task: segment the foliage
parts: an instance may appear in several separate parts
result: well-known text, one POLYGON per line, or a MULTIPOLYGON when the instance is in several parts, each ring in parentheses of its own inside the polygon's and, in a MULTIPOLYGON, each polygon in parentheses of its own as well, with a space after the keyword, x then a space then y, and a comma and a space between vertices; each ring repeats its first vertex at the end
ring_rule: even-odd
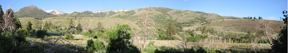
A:
POLYGON ((29 20, 27 24, 27 29, 28 31, 32 30, 32 24, 29 20))
POLYGON ((76 29, 80 34, 82 31, 82 27, 80 23, 79 22, 76 28, 76 29))
POLYGON ((109 31, 105 33, 109 36, 110 42, 109 40, 109 45, 107 49, 107 52, 110 53, 116 53, 114 52, 123 53, 140 53, 140 51, 134 46, 127 46, 131 43, 128 41, 131 37, 131 33, 129 32, 131 29, 129 25, 125 24, 123 25, 119 25, 114 29, 110 31, 109 31))
POLYGON ((104 31, 104 27, 103 27, 101 22, 97 22, 99 23, 96 25, 98 25, 96 29, 96 32, 100 32, 103 33, 104 31))
POLYGON ((258 20, 259 19, 261 19, 263 18, 259 16, 258 20))
POLYGON ((273 40, 272 50, 274 50, 274 52, 279 53, 286 52, 287 50, 287 11, 283 11, 284 17, 286 18, 283 19, 284 23, 285 25, 286 23, 285 28, 284 27, 281 31, 281 33, 279 33, 279 38, 275 40, 273 40))
POLYGON ((49 29, 49 24, 46 22, 48 21, 46 21, 43 27, 45 29, 49 29))
POLYGON ((246 36, 245 37, 251 41, 254 37, 255 39, 255 36, 251 33, 253 32, 248 31, 246 36))
POLYGON ((196 42, 202 39, 205 39, 209 37, 207 35, 203 36, 205 35, 197 35, 194 37, 195 36, 189 37, 188 36, 187 41, 192 42, 196 42))
POLYGON ((42 38, 44 38, 45 35, 50 35, 46 32, 48 31, 42 30, 37 30, 36 35, 37 33, 37 37, 42 38))
POLYGON ((69 27, 72 26, 74 26, 73 20, 71 18, 69 22, 69 27))
MULTIPOLYGON (((158 32, 157 30, 159 37, 158 36, 157 40, 169 40, 166 35, 167 34, 164 30, 160 29, 158 29, 158 32)), ((173 38, 172 37, 172 39, 173 39, 173 38)))
POLYGON ((103 43, 97 39, 94 41, 92 39, 87 41, 87 45, 86 48, 88 52, 91 52, 100 50, 104 50, 105 48, 103 43))
POLYGON ((150 41, 148 45, 149 46, 153 46, 155 42, 156 41, 150 41))
POLYGON ((269 40, 259 40, 258 43, 269 43, 269 40))
POLYGON ((65 39, 74 39, 74 36, 71 34, 65 33, 65 39))
POLYGON ((22 27, 21 24, 21 23, 18 18, 14 17, 13 16, 14 20, 13 18, 14 24, 12 24, 16 26, 14 26, 15 28, 16 31, 17 29, 22 27))
POLYGON ((172 39, 172 35, 175 35, 177 33, 176 28, 174 25, 175 24, 169 23, 167 29, 167 33, 166 31, 167 35, 166 37, 170 39, 171 41, 172 39))
POLYGON ((86 32, 84 33, 83 34, 83 35, 91 37, 97 37, 94 33, 86 32))
POLYGON ((25 37, 29 36, 30 34, 28 30, 23 28, 19 28, 16 32, 17 35, 13 37, 17 37, 15 39, 21 42, 24 41, 26 41, 25 37))

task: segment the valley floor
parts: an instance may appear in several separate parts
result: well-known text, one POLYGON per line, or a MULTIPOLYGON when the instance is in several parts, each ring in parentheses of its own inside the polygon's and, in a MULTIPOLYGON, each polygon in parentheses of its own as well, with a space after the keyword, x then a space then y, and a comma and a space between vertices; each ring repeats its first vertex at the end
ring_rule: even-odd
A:
MULTIPOLYGON (((86 49, 85 49, 87 45, 87 41, 91 39, 96 40, 92 38, 87 36, 77 34, 73 34, 73 35, 75 38, 71 40, 64 39, 63 36, 58 41, 56 44, 56 47, 54 48, 55 52, 65 52, 86 53, 86 49), (57 50, 57 49, 61 49, 62 50, 57 50)), ((190 48, 194 46, 200 46, 204 48, 209 48, 226 49, 232 49, 230 48, 239 49, 244 49, 242 50, 249 49, 270 49, 271 45, 270 44, 266 44, 250 43, 220 43, 202 42, 186 42, 186 48, 190 48)), ((181 49, 185 48, 185 43, 184 41, 176 40, 147 40, 147 43, 144 45, 148 45, 151 41, 156 42, 151 46, 155 46, 159 47, 162 46, 175 48, 177 49, 181 49)), ((42 39, 41 38, 27 37, 27 40, 31 42, 32 41, 34 42, 47 43, 45 47, 49 48, 59 36, 48 36, 42 39)), ((143 42, 144 41, 138 40, 136 40, 132 41, 131 39, 131 43, 139 48, 139 47, 143 42)), ((96 38, 103 42, 106 47, 108 44, 104 39, 98 38, 96 38)))

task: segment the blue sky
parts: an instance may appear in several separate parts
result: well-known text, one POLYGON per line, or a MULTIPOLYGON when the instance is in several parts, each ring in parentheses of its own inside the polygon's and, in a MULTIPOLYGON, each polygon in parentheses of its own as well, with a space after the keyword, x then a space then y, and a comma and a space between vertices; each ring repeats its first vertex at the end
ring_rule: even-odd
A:
POLYGON ((264 19, 276 20, 280 20, 280 17, 283 17, 282 11, 287 9, 287 0, 0 0, 0 6, 1 4, 3 9, 5 12, 8 8, 12 8, 14 11, 26 6, 28 6, 32 4, 46 11, 49 10, 57 10, 65 12, 80 11, 97 11, 110 10, 127 9, 131 9, 144 8, 149 6, 154 7, 165 7, 175 9, 179 9, 197 11, 201 11, 207 13, 214 13, 218 14, 222 16, 226 16, 245 17, 250 16, 255 17, 253 16, 257 17, 261 16, 264 19))

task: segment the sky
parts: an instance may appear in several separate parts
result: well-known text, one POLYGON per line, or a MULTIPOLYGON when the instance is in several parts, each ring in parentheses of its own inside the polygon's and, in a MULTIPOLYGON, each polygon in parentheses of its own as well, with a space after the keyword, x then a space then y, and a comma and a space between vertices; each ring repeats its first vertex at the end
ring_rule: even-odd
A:
POLYGON ((264 18, 262 19, 273 20, 280 20, 280 17, 283 17, 282 11, 287 10, 287 0, 0 0, 0 5, 2 5, 3 11, 5 11, 10 8, 11 8, 15 11, 20 9, 26 6, 33 5, 38 6, 36 7, 40 8, 45 11, 50 10, 57 10, 65 12, 82 11, 99 11, 110 10, 129 9, 133 9, 151 7, 165 7, 173 9, 178 9, 195 11, 199 11, 207 13, 214 13, 218 14, 222 16, 246 17, 250 16, 251 17, 258 17, 260 16, 264 18))

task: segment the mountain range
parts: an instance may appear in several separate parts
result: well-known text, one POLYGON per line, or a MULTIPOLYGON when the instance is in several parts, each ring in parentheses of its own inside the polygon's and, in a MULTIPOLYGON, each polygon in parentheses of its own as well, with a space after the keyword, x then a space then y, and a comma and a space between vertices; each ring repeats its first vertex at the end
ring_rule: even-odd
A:
MULTIPOLYGON (((167 23, 178 23, 183 25, 182 29, 185 30, 189 30, 194 29, 198 27, 202 27, 207 26, 207 28, 213 28, 222 32, 233 32, 237 31, 242 33, 246 33, 248 31, 253 31, 257 32, 262 26, 258 25, 263 23, 270 22, 269 27, 273 29, 273 32, 278 32, 281 30, 280 26, 284 25, 283 22, 279 21, 271 20, 263 20, 247 19, 243 19, 239 17, 227 16, 221 16, 217 14, 213 13, 208 13, 196 11, 186 10, 176 9, 172 9, 164 7, 153 7, 141 8, 130 10, 115 10, 97 11, 91 12, 93 11, 85 11, 81 12, 75 11, 70 13, 66 13, 61 11, 55 10, 44 11, 41 9, 33 5, 28 5, 30 6, 24 7, 16 11, 14 15, 19 18, 26 17, 42 18, 49 17, 65 17, 90 18, 108 18, 115 21, 119 21, 113 19, 120 18, 126 20, 127 20, 132 23, 126 23, 124 20, 123 23, 130 24, 135 24, 136 28, 141 29, 143 22, 143 18, 147 17, 149 23, 146 25, 155 31, 157 31, 157 29, 165 29, 167 23)), ((59 23, 63 22, 65 21, 59 21, 59 23)))
MULTIPOLYGON (((34 17, 38 18, 51 17, 108 17, 118 13, 126 12, 126 13, 137 11, 139 12, 139 10, 143 9, 143 8, 131 10, 123 10, 125 9, 118 10, 114 10, 98 11, 93 11, 95 12, 89 11, 85 11, 81 12, 75 11, 70 13, 64 12, 57 10, 51 10, 45 11, 39 8, 34 5, 31 5, 24 7, 18 10, 14 11, 15 13, 14 15, 17 17, 21 18, 22 17, 34 17)), ((168 15, 167 13, 169 12, 166 9, 172 10, 174 9, 171 9, 163 7, 151 7, 154 8, 160 8, 155 11, 158 11, 162 13, 166 10, 168 12, 166 12, 163 14, 168 15)), ((238 18, 240 17, 224 16, 222 17, 225 18, 238 18)), ((184 10, 187 11, 189 10, 184 10)), ((200 12, 203 13, 205 12, 200 12)))

